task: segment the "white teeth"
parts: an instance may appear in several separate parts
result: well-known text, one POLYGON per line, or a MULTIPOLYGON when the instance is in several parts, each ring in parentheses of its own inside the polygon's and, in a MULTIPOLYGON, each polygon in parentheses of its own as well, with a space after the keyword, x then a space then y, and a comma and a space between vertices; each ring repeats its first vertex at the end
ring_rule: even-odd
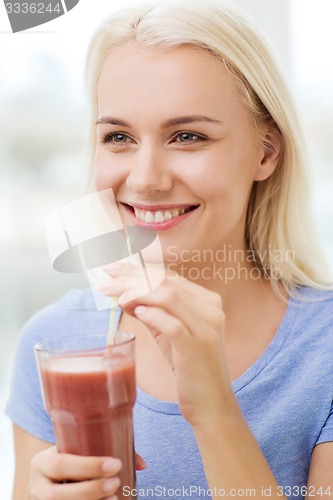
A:
POLYGON ((155 213, 155 223, 157 223, 164 222, 165 218, 162 212, 160 211, 159 211, 155 213))
POLYGON ((147 223, 151 223, 155 222, 154 214, 151 212, 147 211, 145 215, 144 220, 147 223))
POLYGON ((160 210, 155 212, 142 210, 137 208, 133 207, 136 218, 147 223, 161 223, 174 217, 177 217, 185 213, 185 209, 178 209, 178 208, 171 210, 162 211, 160 210))

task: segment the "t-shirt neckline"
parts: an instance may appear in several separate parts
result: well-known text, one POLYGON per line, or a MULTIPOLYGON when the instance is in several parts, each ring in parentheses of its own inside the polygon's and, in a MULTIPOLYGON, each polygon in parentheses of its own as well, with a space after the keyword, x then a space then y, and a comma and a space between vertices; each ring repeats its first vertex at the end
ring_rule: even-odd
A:
POLYGON ((295 304, 296 300, 290 297, 288 303, 286 310, 276 333, 271 341, 263 352, 250 367, 246 370, 237 378, 231 383, 234 395, 246 386, 252 381, 266 368, 279 352, 287 340, 288 337, 292 330, 296 315, 294 314, 295 310, 293 309, 292 304, 295 304))

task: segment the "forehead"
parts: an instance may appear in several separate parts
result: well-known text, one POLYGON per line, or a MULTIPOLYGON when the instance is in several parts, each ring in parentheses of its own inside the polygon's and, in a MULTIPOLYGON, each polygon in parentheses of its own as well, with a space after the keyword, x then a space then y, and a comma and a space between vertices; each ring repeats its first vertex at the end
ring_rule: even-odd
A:
POLYGON ((146 111, 154 105, 158 105, 159 110, 173 106, 181 112, 192 112, 195 105, 197 111, 214 112, 220 107, 226 110, 236 104, 241 105, 235 82, 221 60, 206 50, 190 46, 181 46, 163 49, 157 47, 151 48, 144 48, 137 46, 133 41, 110 51, 103 65, 98 86, 98 97, 99 107, 108 112, 109 107, 135 110, 135 108, 145 107, 146 111))

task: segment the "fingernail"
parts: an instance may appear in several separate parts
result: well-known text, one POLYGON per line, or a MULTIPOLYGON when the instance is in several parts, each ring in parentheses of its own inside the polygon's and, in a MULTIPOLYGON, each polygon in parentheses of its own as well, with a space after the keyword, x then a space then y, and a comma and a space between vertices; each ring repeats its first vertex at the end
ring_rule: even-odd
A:
POLYGON ((142 314, 146 311, 146 307, 141 305, 139 306, 137 306, 134 310, 135 315, 138 316, 142 314))
POLYGON ((103 463, 102 467, 103 471, 107 473, 118 472, 121 468, 122 464, 120 460, 119 459, 111 458, 107 458, 103 463))
POLYGON ((118 477, 112 477, 114 478, 110 478, 104 481, 103 488, 105 492, 107 492, 111 490, 116 490, 120 485, 120 478, 118 477))
POLYGON ((143 470, 147 468, 148 466, 144 459, 141 456, 137 455, 136 458, 136 469, 139 470, 143 470))
POLYGON ((114 263, 108 264, 102 267, 103 271, 105 271, 107 273, 111 273, 116 271, 119 270, 122 264, 120 262, 116 262, 114 263))

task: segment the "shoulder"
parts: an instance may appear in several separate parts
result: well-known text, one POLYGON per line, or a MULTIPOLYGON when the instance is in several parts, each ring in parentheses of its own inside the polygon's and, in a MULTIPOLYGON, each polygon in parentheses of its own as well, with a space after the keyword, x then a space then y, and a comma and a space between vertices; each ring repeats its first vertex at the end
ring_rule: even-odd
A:
POLYGON ((60 300, 36 313, 25 325, 22 330, 17 344, 12 372, 11 389, 6 408, 7 415, 21 428, 45 441, 54 442, 54 439, 51 422, 44 408, 41 394, 38 374, 34 351, 34 345, 40 341, 59 336, 74 334, 80 334, 84 335, 88 333, 102 333, 107 331, 108 319, 108 310, 98 311, 96 307, 93 295, 90 289, 73 290, 64 295, 60 300))
POLYGON ((21 361, 26 368, 35 364, 34 355, 34 346, 38 342, 52 338, 69 335, 96 333, 102 333, 107 331, 108 317, 108 311, 98 311, 94 302, 94 298, 90 289, 75 289, 68 292, 56 302, 42 309, 31 317, 23 327, 19 337, 16 349, 16 362, 21 361))
POLYGON ((42 309, 38 312, 27 322, 22 330, 19 343, 31 345, 48 338, 72 334, 101 333, 105 332, 107 328, 108 314, 108 310, 98 311, 95 304, 93 295, 90 289, 75 289, 68 292, 56 302, 42 309))
POLYGON ((306 325, 309 321, 312 325, 315 321, 318 327, 328 327, 333 333, 333 290, 319 290, 307 287, 302 287, 297 292, 294 298, 290 298, 290 306, 294 311, 296 317, 306 325))
POLYGON ((288 313, 290 329, 293 333, 290 338, 295 344, 309 355, 324 359, 333 355, 333 291, 322 291, 311 288, 301 287, 298 291, 295 297, 290 298, 287 314, 288 313))

